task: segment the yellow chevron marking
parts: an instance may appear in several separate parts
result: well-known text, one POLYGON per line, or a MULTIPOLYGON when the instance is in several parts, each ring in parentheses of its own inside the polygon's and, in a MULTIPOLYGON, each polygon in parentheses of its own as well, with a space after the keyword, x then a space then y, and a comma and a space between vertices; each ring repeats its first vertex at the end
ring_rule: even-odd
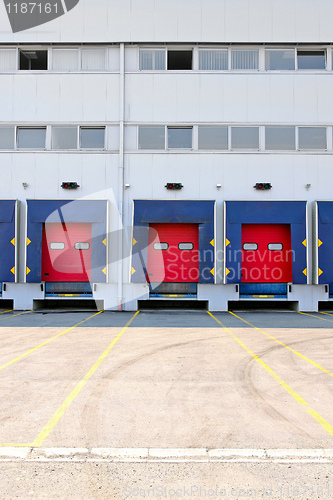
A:
POLYGON ((106 271, 106 266, 102 271, 106 276, 107 269, 106 271))
POLYGON ((214 248, 215 244, 215 240, 214 239, 210 241, 210 243, 214 248))
POLYGON ((323 272, 319 267, 318 272, 318 276, 321 276, 319 275, 323 274, 323 272))
POLYGON ((26 275, 28 275, 31 271, 27 266, 26 269, 26 275))
POLYGON ((134 237, 133 239, 133 246, 137 243, 137 239, 136 241, 134 237))
POLYGON ((215 269, 213 268, 210 272, 214 277, 215 274, 215 269))
POLYGON ((15 268, 14 266, 11 270, 12 274, 16 275, 15 274, 15 268))
POLYGON ((27 247, 31 242, 31 241, 28 237, 27 240, 27 247))
POLYGON ((306 248, 307 245, 307 240, 305 239, 302 243, 306 248))
POLYGON ((303 273, 306 277, 307 275, 307 269, 306 267, 303 271, 303 273))
POLYGON ((136 271, 132 266, 131 271, 132 276, 136 271))
POLYGON ((226 268, 226 274, 227 276, 230 272, 230 270, 226 268))
POLYGON ((230 243, 230 242, 227 238, 226 240, 226 245, 227 247, 230 243))
POLYGON ((11 241, 11 242, 13 245, 14 247, 15 245, 15 236, 11 241))
POLYGON ((107 245, 107 239, 105 238, 102 242, 106 247, 107 245))
POLYGON ((323 243, 319 238, 318 241, 318 247, 320 247, 323 243))

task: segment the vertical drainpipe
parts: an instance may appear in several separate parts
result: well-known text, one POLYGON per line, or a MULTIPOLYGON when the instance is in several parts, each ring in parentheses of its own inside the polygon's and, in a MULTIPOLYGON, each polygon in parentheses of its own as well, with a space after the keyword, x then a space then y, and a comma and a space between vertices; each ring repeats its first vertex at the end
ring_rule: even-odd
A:
POLYGON ((123 311, 123 238, 124 216, 124 140, 124 111, 125 101, 124 103, 125 95, 125 58, 124 43, 120 43, 120 70, 119 95, 120 105, 119 114, 120 112, 119 120, 120 136, 119 149, 118 187, 118 209, 119 213, 118 240, 118 311, 123 311))

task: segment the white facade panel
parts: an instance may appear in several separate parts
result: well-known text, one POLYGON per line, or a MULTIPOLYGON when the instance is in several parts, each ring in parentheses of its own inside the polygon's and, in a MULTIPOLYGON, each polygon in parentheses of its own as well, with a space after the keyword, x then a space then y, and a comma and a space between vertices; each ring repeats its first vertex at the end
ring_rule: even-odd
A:
POLYGON ((300 78, 295 78, 294 83, 294 107, 295 113, 294 118, 297 123, 316 123, 318 119, 318 91, 317 76, 313 75, 305 76, 300 74, 300 78))
POLYGON ((36 119, 36 115, 37 79, 32 75, 27 74, 23 75, 22 73, 19 78, 15 78, 13 82, 13 99, 12 106, 13 104, 12 118, 14 121, 29 122, 36 119))
POLYGON ((225 38, 235 42, 241 41, 244 38, 249 40, 249 16, 250 0, 235 0, 231 2, 227 0, 225 10, 225 38))
POLYGON ((278 0, 226 0, 219 2, 215 0, 194 0, 183 2, 176 0, 138 0, 134 2, 127 0, 99 0, 97 5, 96 0, 81 0, 76 7, 64 15, 46 24, 12 35, 4 4, 0 4, 0 42, 97 42, 106 41, 110 43, 127 42, 228 42, 232 41, 243 42, 314 42, 327 41, 330 36, 329 21, 332 17, 332 6, 330 0, 278 0))

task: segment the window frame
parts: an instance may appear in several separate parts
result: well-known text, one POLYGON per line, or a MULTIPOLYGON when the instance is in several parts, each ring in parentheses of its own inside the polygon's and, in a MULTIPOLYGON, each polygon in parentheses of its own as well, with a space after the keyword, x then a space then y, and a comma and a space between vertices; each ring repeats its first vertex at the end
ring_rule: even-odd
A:
POLYGON ((18 151, 44 151, 48 150, 47 145, 47 134, 48 130, 47 126, 34 126, 18 125, 20 126, 16 126, 15 137, 15 146, 16 146, 15 150, 18 151), (19 147, 19 131, 21 130, 45 130, 44 145, 45 146, 41 148, 33 147, 19 147))
POLYGON ((322 48, 316 47, 304 47, 299 46, 301 47, 295 47, 296 55, 296 65, 295 67, 296 71, 307 72, 305 73, 312 72, 319 72, 321 73, 328 70, 328 51, 326 46, 320 47, 322 48), (325 68, 318 69, 314 68, 299 68, 298 63, 298 53, 301 52, 324 52, 325 62, 325 68))
POLYGON ((166 127, 166 147, 167 151, 193 151, 194 139, 193 134, 194 136, 194 126, 183 126, 179 125, 179 126, 175 125, 171 125, 166 127), (190 130, 191 130, 191 146, 189 147, 170 147, 169 142, 169 135, 168 133, 170 129, 185 130, 183 129, 190 130))
POLYGON ((78 149, 81 151, 105 151, 106 149, 106 125, 102 126, 92 126, 81 125, 79 128, 78 149), (87 129, 91 130, 92 129, 104 130, 104 144, 102 148, 98 147, 83 147, 81 141, 81 131, 83 130, 87 130, 87 129))

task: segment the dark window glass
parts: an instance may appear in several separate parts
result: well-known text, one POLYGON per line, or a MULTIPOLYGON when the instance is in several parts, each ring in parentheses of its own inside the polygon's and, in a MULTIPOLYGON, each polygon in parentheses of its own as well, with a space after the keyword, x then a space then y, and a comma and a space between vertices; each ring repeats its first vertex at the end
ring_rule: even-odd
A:
POLYGON ((192 70, 192 50, 180 51, 182 50, 168 50, 168 63, 167 70, 192 70))
POLYGON ((48 70, 48 54, 47 50, 20 50, 20 70, 48 70))

